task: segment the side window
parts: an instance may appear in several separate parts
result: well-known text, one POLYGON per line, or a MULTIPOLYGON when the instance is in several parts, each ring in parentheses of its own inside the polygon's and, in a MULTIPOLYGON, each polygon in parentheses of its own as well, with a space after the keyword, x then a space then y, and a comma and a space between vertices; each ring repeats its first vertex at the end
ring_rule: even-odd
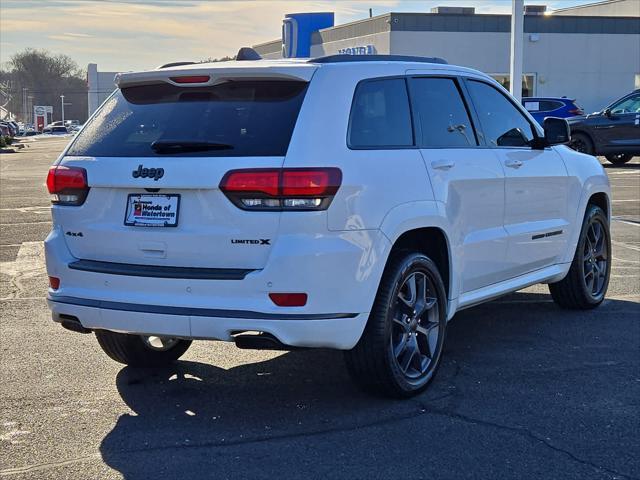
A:
POLYGON ((418 140, 421 147, 426 148, 441 147, 468 147, 477 145, 475 134, 468 114, 454 79, 446 78, 416 78, 411 81, 412 100, 420 125, 421 136, 418 140))
POLYGON ((527 119, 505 96, 495 88, 483 82, 471 80, 467 83, 471 98, 473 102, 480 121, 487 145, 497 147, 518 147, 527 146, 534 137, 532 126, 527 119))
POLYGON ((413 134, 408 97, 405 80, 395 78, 393 79, 382 79, 362 82, 357 86, 351 110, 350 122, 348 136, 348 143, 350 147, 361 148, 379 148, 413 146, 413 134))
POLYGON ((613 114, 636 113, 640 113, 640 95, 634 95, 616 104, 610 109, 613 114))

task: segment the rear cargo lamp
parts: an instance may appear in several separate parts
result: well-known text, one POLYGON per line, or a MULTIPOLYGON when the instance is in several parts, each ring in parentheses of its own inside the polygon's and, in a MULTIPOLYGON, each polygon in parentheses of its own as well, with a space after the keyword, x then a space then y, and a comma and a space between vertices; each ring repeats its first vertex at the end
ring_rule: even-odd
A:
POLYGON ((174 83, 183 84, 206 83, 210 80, 210 76, 206 75, 199 75, 195 76, 187 76, 169 77, 174 83))
POLYGON ((289 168, 287 169, 254 169, 232 170, 225 175, 220 184, 220 188, 231 201, 241 209, 250 210, 292 211, 319 210, 324 210, 328 207, 339 188, 342 178, 342 172, 337 168, 289 168))
POLYGON ((76 206, 81 205, 85 200, 89 190, 85 168, 61 166, 59 165, 50 167, 46 182, 48 190, 51 195, 52 204, 76 206))
POLYGON ((269 293, 269 296, 273 303, 281 307, 301 307, 306 305, 307 301, 307 293, 269 293))
POLYGON ((49 285, 51 289, 55 290, 59 289, 60 283, 60 279, 57 277, 49 276, 49 285))

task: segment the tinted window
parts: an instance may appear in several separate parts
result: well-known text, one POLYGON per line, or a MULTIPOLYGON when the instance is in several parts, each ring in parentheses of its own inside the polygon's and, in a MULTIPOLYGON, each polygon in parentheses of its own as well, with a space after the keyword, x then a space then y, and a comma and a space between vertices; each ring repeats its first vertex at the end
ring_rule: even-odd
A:
POLYGON ((634 95, 614 105, 611 109, 612 113, 616 114, 631 113, 640 113, 640 95, 634 95))
POLYGON ((419 143, 421 147, 466 147, 477 144, 472 125, 456 84, 453 79, 439 78, 418 78, 412 80, 412 100, 419 121, 421 136, 419 143))
POLYGON ((348 139, 350 147, 396 147, 413 145, 413 137, 408 98, 405 79, 387 79, 361 82, 356 90, 352 106, 348 139))
POLYGON ((85 126, 68 152, 69 155, 104 156, 150 156, 175 154, 185 156, 282 156, 286 153, 307 86, 305 82, 275 81, 237 81, 206 87, 178 87, 168 84, 161 84, 126 88, 118 92, 106 102, 96 116, 85 126), (157 145, 178 144, 175 150, 168 148, 158 149, 157 145), (192 146, 180 149, 180 145, 192 146))
POLYGON ((495 88, 485 83, 476 81, 469 81, 468 86, 471 97, 478 115, 487 145, 492 146, 514 147, 525 146, 534 138, 532 126, 523 114, 500 92, 495 88))
POLYGON ((559 101, 545 100, 536 100, 524 99, 523 103, 526 109, 531 112, 548 111, 552 111, 562 107, 563 103, 559 101))

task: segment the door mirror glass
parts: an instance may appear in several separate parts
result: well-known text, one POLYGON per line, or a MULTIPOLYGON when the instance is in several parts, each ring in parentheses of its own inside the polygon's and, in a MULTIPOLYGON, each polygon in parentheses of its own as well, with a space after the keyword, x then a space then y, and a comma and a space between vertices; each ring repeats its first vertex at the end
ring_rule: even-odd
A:
POLYGON ((564 118, 548 117, 544 119, 543 126, 547 145, 567 144, 570 140, 570 128, 568 123, 564 118))
POLYGON ((609 117, 609 119, 612 115, 612 112, 610 108, 606 108, 603 112, 604 116, 609 117))

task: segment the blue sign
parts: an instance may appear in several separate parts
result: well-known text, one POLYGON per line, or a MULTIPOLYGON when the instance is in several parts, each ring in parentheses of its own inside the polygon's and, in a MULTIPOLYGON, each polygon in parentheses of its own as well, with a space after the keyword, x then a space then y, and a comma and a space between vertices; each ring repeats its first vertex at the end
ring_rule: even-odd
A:
POLYGON ((334 12, 321 12, 319 13, 310 13, 286 14, 283 21, 282 34, 282 39, 283 49, 282 54, 284 58, 301 58, 310 57, 311 39, 313 33, 321 29, 334 27, 334 12))

